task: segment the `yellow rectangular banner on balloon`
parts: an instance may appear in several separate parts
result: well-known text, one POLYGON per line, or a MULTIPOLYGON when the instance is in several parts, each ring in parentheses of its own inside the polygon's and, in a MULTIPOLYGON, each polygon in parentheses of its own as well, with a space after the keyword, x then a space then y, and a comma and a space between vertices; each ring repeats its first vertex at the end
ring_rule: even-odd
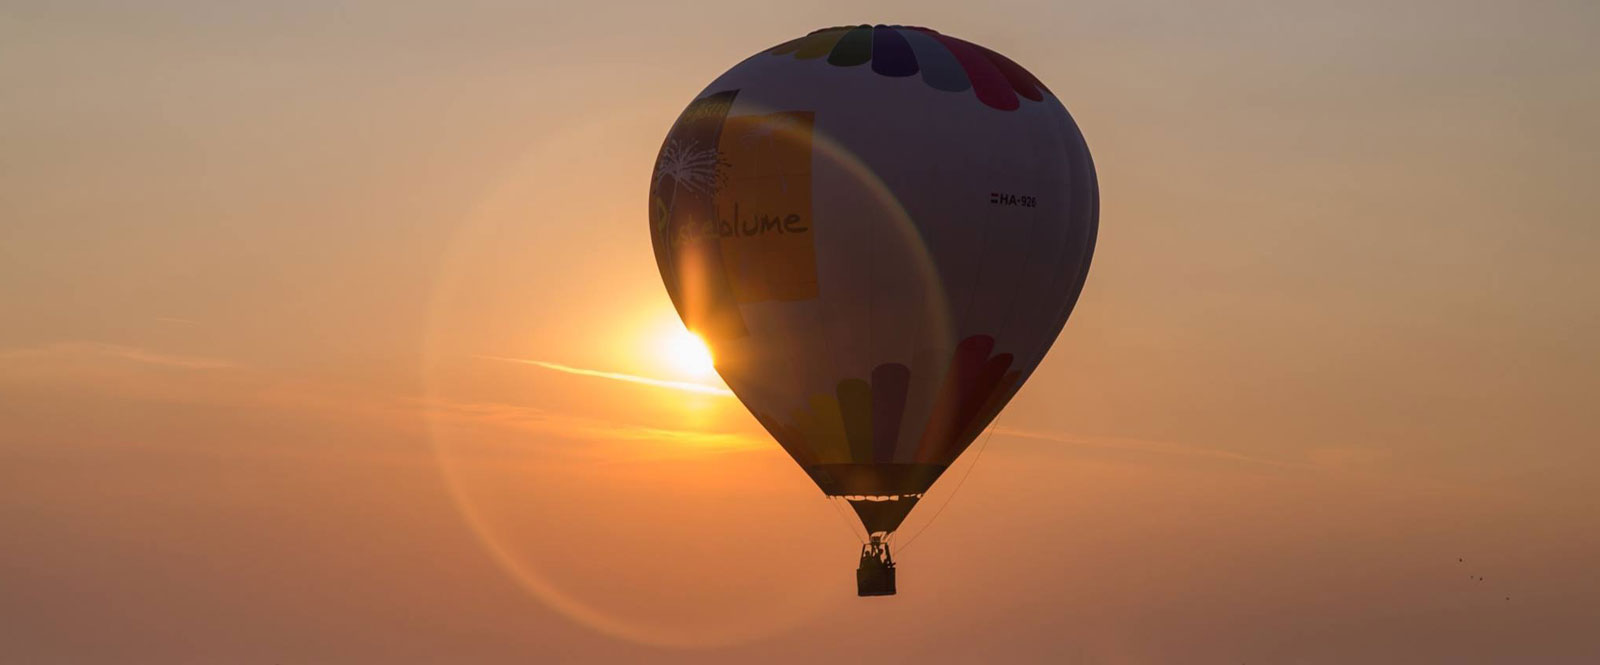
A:
POLYGON ((725 271, 737 302, 792 301, 816 298, 818 291, 812 212, 812 161, 813 113, 797 111, 727 117, 719 138, 718 151, 726 165, 725 176, 716 193, 717 230, 725 271))

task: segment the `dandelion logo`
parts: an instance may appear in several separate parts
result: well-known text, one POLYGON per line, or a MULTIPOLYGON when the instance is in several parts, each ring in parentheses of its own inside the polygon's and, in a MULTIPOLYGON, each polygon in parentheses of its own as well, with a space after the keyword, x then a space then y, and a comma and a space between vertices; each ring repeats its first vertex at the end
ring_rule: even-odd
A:
POLYGON ((691 140, 686 142, 671 138, 658 157, 652 189, 659 189, 666 178, 672 178, 674 185, 670 198, 662 203, 662 212, 657 223, 657 231, 663 233, 667 231, 679 193, 685 190, 691 194, 713 194, 715 190, 726 178, 725 170, 729 165, 715 148, 708 147, 702 148, 697 141, 691 140))
POLYGON ((655 184, 659 186, 664 178, 670 177, 680 186, 693 193, 710 193, 720 183, 724 168, 728 165, 714 148, 702 148, 697 141, 682 142, 673 138, 663 149, 658 160, 655 176, 655 184))

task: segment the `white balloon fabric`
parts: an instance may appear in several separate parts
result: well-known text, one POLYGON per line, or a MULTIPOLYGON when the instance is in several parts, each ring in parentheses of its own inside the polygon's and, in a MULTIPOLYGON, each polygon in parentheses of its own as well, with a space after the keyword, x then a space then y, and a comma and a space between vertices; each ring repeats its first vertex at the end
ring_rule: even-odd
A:
POLYGON ((991 50, 923 28, 861 25, 820 30, 752 56, 712 82, 683 112, 664 141, 652 178, 649 221, 656 257, 667 290, 687 326, 706 340, 725 383, 827 495, 850 497, 869 533, 892 533, 918 499, 998 414, 1043 358, 1071 313, 1087 275, 1098 222, 1098 183, 1084 138, 1058 98, 1022 67, 991 50))

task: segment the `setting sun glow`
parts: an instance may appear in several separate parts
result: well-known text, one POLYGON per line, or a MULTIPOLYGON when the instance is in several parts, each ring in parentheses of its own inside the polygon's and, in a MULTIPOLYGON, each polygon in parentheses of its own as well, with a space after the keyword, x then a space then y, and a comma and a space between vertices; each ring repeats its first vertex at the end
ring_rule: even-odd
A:
POLYGON ((689 331, 680 328, 669 333, 663 343, 663 359, 667 365, 687 376, 696 377, 709 377, 715 374, 713 357, 711 351, 702 339, 689 331))

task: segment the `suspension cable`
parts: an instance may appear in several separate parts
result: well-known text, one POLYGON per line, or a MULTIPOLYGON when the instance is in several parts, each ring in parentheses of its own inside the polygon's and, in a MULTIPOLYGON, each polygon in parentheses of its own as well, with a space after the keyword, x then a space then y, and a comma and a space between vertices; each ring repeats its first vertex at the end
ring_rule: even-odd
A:
POLYGON ((855 538, 863 546, 867 543, 855 531, 853 525, 839 504, 843 499, 835 500, 839 498, 830 496, 828 500, 853 538, 855 538))
POLYGON ((998 423, 998 417, 989 427, 972 461, 950 494, 926 523, 902 545, 898 546, 900 554, 904 553, 928 528, 942 513, 964 484, 977 464, 993 435, 998 423))

